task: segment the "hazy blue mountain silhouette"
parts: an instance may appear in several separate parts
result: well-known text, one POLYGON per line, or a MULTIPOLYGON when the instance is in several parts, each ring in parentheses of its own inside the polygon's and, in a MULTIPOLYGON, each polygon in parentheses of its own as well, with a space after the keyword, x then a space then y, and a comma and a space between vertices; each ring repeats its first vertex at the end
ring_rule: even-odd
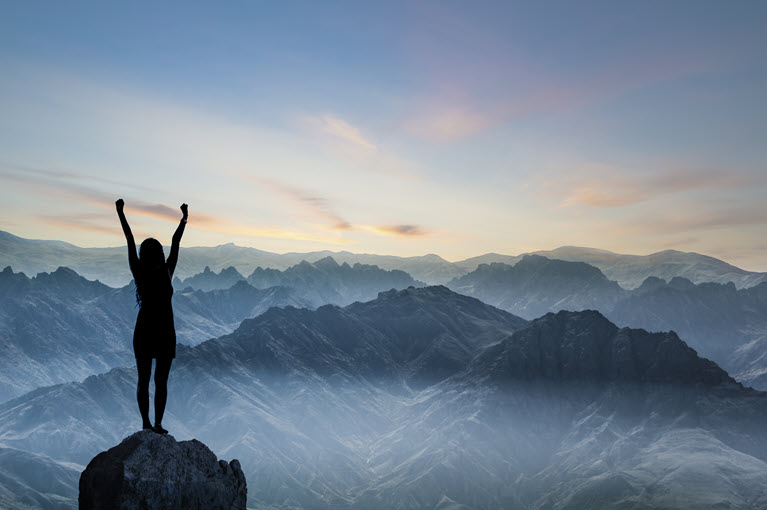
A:
MULTIPOLYGON (((137 313, 133 283, 116 290, 97 281, 90 281, 63 267, 51 273, 42 273, 30 278, 7 267, 0 275, 0 326, 4 327, 0 333, 0 402, 43 385, 82 379, 118 366, 133 364, 132 333, 137 313)), ((218 274, 208 271, 191 278, 176 286, 173 302, 178 343, 191 345, 232 332, 244 319, 256 316, 272 306, 285 305, 313 308, 332 301, 345 304, 361 299, 372 299, 380 291, 419 283, 402 271, 387 271, 368 265, 337 265, 330 257, 312 264, 304 262, 283 272, 267 270, 274 278, 260 280, 251 275, 253 282, 263 289, 253 287, 232 268, 218 274), (201 292, 183 284, 195 284, 211 290, 201 292)))
MULTIPOLYGON (((513 265, 523 257, 490 253, 456 262, 450 262, 434 254, 410 257, 325 251, 277 254, 230 243, 214 247, 185 247, 175 274, 182 279, 197 275, 208 265, 214 272, 233 267, 244 276, 257 267, 284 270, 305 260, 311 263, 330 256, 339 263, 375 265, 384 270, 403 270, 417 280, 430 284, 442 284, 473 271, 482 263, 500 262, 513 265)), ((645 256, 617 254, 605 250, 577 247, 561 247, 554 250, 531 253, 555 259, 589 263, 599 268, 610 280, 614 280, 627 289, 638 287, 647 277, 655 276, 668 280, 676 276, 684 277, 695 283, 710 282, 726 283, 732 281, 738 288, 751 287, 767 279, 767 273, 745 271, 715 258, 695 253, 669 250, 645 256)), ((131 281, 131 274, 125 264, 125 247, 99 248, 83 248, 59 241, 28 240, 0 230, 0 268, 9 265, 18 271, 33 275, 42 272, 51 272, 60 266, 69 267, 89 279, 97 279, 113 287, 120 287, 131 281)))
POLYGON ((740 381, 762 389, 767 389, 767 282, 745 289, 738 289, 731 283, 727 284, 705 283, 696 285, 686 279, 676 277, 669 282, 655 278, 649 278, 639 287, 618 303, 608 314, 611 320, 622 325, 640 327, 655 331, 673 330, 686 339, 705 356, 717 361, 740 381))
POLYGON ((224 290, 241 281, 248 280, 242 275, 232 266, 223 269, 218 273, 211 271, 210 267, 206 266, 202 272, 187 278, 182 281, 176 277, 173 282, 174 288, 183 289, 190 287, 194 289, 203 291, 224 290))
POLYGON ((625 291, 615 282, 608 280, 600 270, 586 263, 562 261, 535 255, 526 255, 513 266, 502 263, 481 264, 473 272, 449 282, 447 286, 455 291, 469 295, 529 319, 535 318, 552 311, 593 309, 609 310, 625 295, 625 291))
MULTIPOLYGON (((117 289, 84 278, 67 268, 29 278, 22 273, 15 273, 8 267, 0 273, 0 383, 0 402, 40 386, 80 379, 120 366, 133 364, 132 335, 137 313, 133 284, 117 289)), ((255 316, 275 305, 311 306, 292 290, 281 287, 259 290, 243 282, 227 290, 207 292, 189 290, 176 292, 173 297, 178 342, 192 345, 231 332, 243 319, 255 316)))
MULTIPOLYGON (((652 334, 645 331, 616 327, 596 311, 550 313, 532 323, 440 286, 381 293, 376 300, 339 307, 330 305, 311 310, 291 307, 272 308, 223 337, 179 350, 164 424, 179 438, 197 437, 222 456, 241 460, 249 485, 250 507, 425 508, 447 505, 496 508, 515 507, 765 507, 767 499, 767 394, 742 387, 712 362, 701 358, 673 333, 652 334)), ((135 429, 135 370, 120 368, 85 380, 36 390, 0 406, 0 441, 13 448, 45 454, 57 460, 83 462, 135 429)))
POLYGON ((326 257, 311 263, 305 260, 284 270, 257 267, 246 279, 233 266, 216 273, 207 266, 203 272, 183 280, 176 280, 179 288, 191 287, 200 290, 228 289, 237 282, 246 281, 256 288, 266 288, 276 286, 289 287, 299 292, 301 296, 315 307, 330 303, 343 306, 356 301, 364 301, 374 299, 379 291, 391 289, 402 289, 412 286, 420 287, 425 284, 415 280, 405 272, 398 270, 384 270, 375 266, 356 263, 352 265, 345 263, 339 265, 332 257, 326 257))
POLYGON ((356 263, 352 266, 345 262, 339 265, 332 257, 326 257, 311 263, 304 261, 283 271, 258 267, 248 276, 247 281, 255 287, 262 288, 278 285, 290 287, 298 291, 301 295, 317 306, 330 303, 338 305, 346 305, 356 301, 364 301, 374 299, 379 291, 391 289, 402 289, 412 286, 423 286, 423 283, 415 280, 405 272, 398 270, 384 270, 375 266, 356 263))
POLYGON ((561 310, 582 310, 592 308, 600 311, 617 324, 657 331, 674 330, 704 356, 714 360, 740 381, 761 389, 767 389, 767 282, 746 289, 737 289, 734 284, 703 283, 697 285, 681 277, 675 277, 668 282, 656 277, 649 277, 635 290, 623 290, 616 282, 610 281, 595 267, 584 263, 550 260, 541 256, 526 256, 513 266, 502 263, 482 264, 475 271, 449 283, 451 288, 527 318, 561 310))
MULTIPOLYGON (((304 261, 312 263, 331 256, 339 263, 373 265, 385 270, 398 270, 405 271, 419 281, 434 283, 444 283, 466 271, 434 254, 428 254, 423 256, 405 257, 371 254, 357 254, 345 251, 335 252, 325 250, 307 253, 292 253, 278 254, 230 243, 213 247, 184 247, 175 274, 182 280, 204 271, 206 265, 214 271, 232 267, 245 276, 258 267, 285 270, 304 261)), ((125 247, 95 248, 83 248, 60 241, 28 240, 0 230, 0 268, 9 265, 18 271, 32 275, 42 272, 50 272, 61 266, 65 266, 92 280, 96 279, 114 287, 121 287, 128 283, 132 278, 125 262, 125 247)))
POLYGON ((608 279, 616 281, 625 289, 634 289, 649 277, 656 277, 668 280, 678 276, 688 279, 695 283, 715 282, 725 284, 732 281, 739 289, 754 286, 767 280, 767 273, 747 271, 713 257, 691 252, 683 252, 675 250, 666 250, 648 255, 638 255, 618 254, 605 250, 582 247, 564 246, 553 250, 542 250, 516 256, 496 254, 486 254, 454 263, 468 273, 476 269, 479 264, 503 263, 514 265, 526 255, 538 255, 553 259, 574 262, 584 262, 599 268, 608 279))

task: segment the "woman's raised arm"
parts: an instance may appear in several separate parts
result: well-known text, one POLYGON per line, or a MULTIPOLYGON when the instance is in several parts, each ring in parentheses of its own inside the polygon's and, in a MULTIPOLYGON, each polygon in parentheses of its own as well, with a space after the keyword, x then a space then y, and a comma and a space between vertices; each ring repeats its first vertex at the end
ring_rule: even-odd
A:
POLYGON ((181 238, 182 238, 185 226, 187 222, 188 214, 188 207, 186 203, 183 203, 180 208, 183 214, 182 218, 173 236, 172 241, 171 250, 166 262, 170 276, 172 277, 178 260, 179 251, 181 238))
POLYGON ((136 272, 138 268, 138 257, 134 238, 124 213, 124 203, 123 199, 118 199, 115 203, 117 212, 120 220, 123 231, 127 241, 129 265, 135 280, 136 272))

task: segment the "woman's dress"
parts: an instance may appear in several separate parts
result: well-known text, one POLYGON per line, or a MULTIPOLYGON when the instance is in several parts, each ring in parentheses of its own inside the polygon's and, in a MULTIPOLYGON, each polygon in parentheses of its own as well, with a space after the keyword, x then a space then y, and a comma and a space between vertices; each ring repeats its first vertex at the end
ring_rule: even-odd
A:
POLYGON ((141 295, 140 307, 134 331, 133 346, 136 358, 175 358, 176 346, 176 338, 171 300, 173 292, 169 274, 166 268, 164 275, 162 271, 152 275, 133 275, 141 295))

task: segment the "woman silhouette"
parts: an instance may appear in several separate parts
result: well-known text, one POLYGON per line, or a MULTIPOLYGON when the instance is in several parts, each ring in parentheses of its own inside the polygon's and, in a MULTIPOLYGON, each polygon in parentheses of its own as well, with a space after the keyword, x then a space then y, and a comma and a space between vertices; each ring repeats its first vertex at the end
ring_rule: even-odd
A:
POLYGON ((136 285, 136 299, 140 307, 134 331, 133 345, 138 371, 137 400, 143 423, 143 429, 151 429, 158 433, 167 435, 168 431, 162 428, 162 420, 167 398, 167 382, 172 360, 175 356, 175 346, 176 340, 171 299, 173 292, 171 279, 177 263, 180 242, 188 217, 187 204, 182 204, 180 208, 183 214, 181 221, 173 236, 170 254, 166 262, 162 245, 155 238, 148 238, 142 242, 137 256, 135 242, 124 213, 124 200, 120 199, 116 201, 117 212, 127 241, 129 265, 136 285), (155 423, 154 428, 149 419, 149 383, 152 365, 152 359, 156 359, 155 376, 155 423))

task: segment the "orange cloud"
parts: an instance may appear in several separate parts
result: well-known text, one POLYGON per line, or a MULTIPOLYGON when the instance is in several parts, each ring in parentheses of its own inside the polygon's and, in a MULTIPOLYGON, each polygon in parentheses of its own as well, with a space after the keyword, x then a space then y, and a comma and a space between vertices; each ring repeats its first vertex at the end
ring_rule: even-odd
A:
MULTIPOLYGON (((228 234, 282 239, 312 241, 336 244, 350 244, 354 241, 322 236, 312 233, 277 227, 260 227, 244 224, 225 218, 206 214, 195 211, 192 204, 190 211, 188 227, 214 232, 228 234)), ((0 173, 4 178, 34 187, 36 193, 44 192, 55 198, 64 197, 87 204, 92 204, 113 211, 115 198, 109 194, 93 188, 66 181, 54 179, 56 173, 39 171, 36 178, 15 172, 0 173)), ((150 218, 178 222, 181 217, 180 209, 157 203, 153 204, 133 199, 125 195, 126 207, 126 216, 133 214, 150 218)), ((43 220, 47 223, 82 230, 113 234, 119 231, 119 226, 112 228, 97 224, 78 216, 70 217, 48 217, 43 220)), ((67 173, 66 178, 77 177, 67 173)))
MULTIPOLYGON (((180 208, 173 208, 163 204, 151 204, 137 201, 135 202, 126 203, 126 212, 134 213, 143 216, 156 219, 167 220, 174 222, 178 222, 181 218, 182 214, 180 208)), ((194 221, 196 225, 208 225, 224 223, 225 220, 217 217, 196 212, 191 206, 190 208, 190 222, 194 221)))
POLYGON ((629 176, 625 172, 609 169, 600 172, 600 176, 586 176, 575 179, 560 179, 544 181, 539 187, 540 195, 561 199, 561 206, 582 205, 610 208, 623 207, 651 200, 660 196, 707 189, 734 188, 748 185, 752 181, 742 175, 735 174, 730 171, 704 170, 668 170, 662 173, 643 177, 629 176))
POLYGON ((106 234, 117 235, 121 234, 121 231, 113 226, 111 227, 97 224, 78 218, 47 215, 38 215, 36 218, 43 223, 60 227, 75 229, 91 232, 104 233, 106 234))
POLYGON ((395 236, 412 237, 423 236, 429 233, 418 225, 404 224, 402 225, 385 225, 381 226, 369 225, 360 225, 359 227, 367 231, 382 235, 395 236))

